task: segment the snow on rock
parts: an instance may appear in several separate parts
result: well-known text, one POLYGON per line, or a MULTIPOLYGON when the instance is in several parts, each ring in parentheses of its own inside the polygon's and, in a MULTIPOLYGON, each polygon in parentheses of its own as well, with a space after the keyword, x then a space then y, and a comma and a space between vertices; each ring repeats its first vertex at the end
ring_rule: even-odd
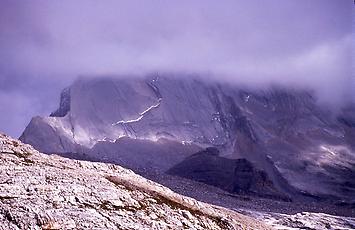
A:
POLYGON ((157 104, 155 104, 151 106, 150 106, 142 112, 140 114, 139 112, 139 117, 135 119, 125 121, 123 120, 117 122, 112 124, 112 125, 127 124, 140 121, 144 116, 147 113, 151 111, 151 110, 156 108, 160 106, 162 98, 159 98, 157 104))

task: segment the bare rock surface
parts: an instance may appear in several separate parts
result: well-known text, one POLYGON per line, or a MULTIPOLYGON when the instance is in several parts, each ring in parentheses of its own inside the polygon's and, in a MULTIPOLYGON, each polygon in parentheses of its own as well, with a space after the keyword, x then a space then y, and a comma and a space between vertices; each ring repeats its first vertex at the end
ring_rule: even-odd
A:
POLYGON ((34 117, 24 131, 20 138, 24 143, 30 144, 42 152, 62 154, 78 159, 94 158, 104 162, 117 163, 133 169, 158 168, 163 172, 193 153, 189 144, 203 149, 207 147, 215 147, 219 149, 222 157, 233 159, 244 158, 266 173, 276 190, 297 200, 299 193, 324 199, 352 201, 355 196, 355 185, 353 181, 355 174, 355 106, 351 104, 334 114, 327 106, 319 103, 317 98, 311 91, 278 86, 272 86, 264 88, 251 88, 241 85, 204 81, 197 76, 170 73, 172 74, 151 75, 140 78, 124 77, 119 78, 104 76, 79 79, 62 92, 59 108, 49 116, 34 117), (166 143, 159 143, 160 138, 181 144, 174 144, 167 155, 166 143), (121 151, 123 146, 127 147, 125 151, 121 151), (150 151, 144 151, 148 145, 150 151), (81 158, 84 153, 86 158, 81 158))
POLYGON ((347 217, 336 216, 323 213, 302 212, 291 215, 289 214, 284 214, 265 212, 258 212, 247 210, 248 211, 243 211, 239 209, 238 211, 244 213, 257 219, 259 219, 271 225, 276 229, 280 229, 297 230, 301 229, 316 230, 333 230, 337 229, 350 230, 355 229, 355 218, 347 217))
POLYGON ((131 171, 116 165, 101 163, 95 163, 68 159, 53 155, 45 155, 22 143, 5 135, 0 134, 0 229, 118 229, 271 229, 266 225, 254 219, 230 210, 200 202, 178 194, 169 189, 135 174, 131 171))

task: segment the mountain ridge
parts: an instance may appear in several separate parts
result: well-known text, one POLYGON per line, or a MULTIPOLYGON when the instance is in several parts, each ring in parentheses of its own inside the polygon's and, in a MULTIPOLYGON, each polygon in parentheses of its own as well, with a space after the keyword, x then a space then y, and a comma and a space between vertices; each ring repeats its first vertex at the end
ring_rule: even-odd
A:
MULTIPOLYGON (((355 194, 355 188, 351 187, 350 179, 354 172, 352 166, 355 162, 353 143, 354 129, 348 115, 340 119, 334 119, 327 109, 319 105, 310 92, 299 90, 275 89, 256 91, 241 89, 236 86, 219 83, 205 82, 200 80, 183 78, 149 77, 137 79, 114 79, 110 78, 94 79, 82 79, 74 83, 70 88, 70 93, 64 93, 59 111, 68 111, 64 117, 53 116, 33 119, 24 132, 20 139, 35 146, 43 152, 72 153, 86 153, 97 156, 109 151, 112 162, 116 160, 112 143, 118 142, 122 138, 126 138, 156 142, 160 139, 167 139, 188 146, 192 144, 204 148, 211 146, 219 148, 221 156, 234 159, 244 158, 253 163, 257 168, 266 172, 279 190, 289 193, 295 188, 299 191, 322 197, 336 197, 348 199, 355 194), (70 107, 63 101, 67 101, 70 96, 70 107), (345 167, 348 171, 340 170, 345 167)), ((123 160, 129 161, 132 151, 120 156, 123 160)), ((160 160, 156 159, 158 165, 160 160)), ((152 152, 156 152, 153 147, 152 152)))

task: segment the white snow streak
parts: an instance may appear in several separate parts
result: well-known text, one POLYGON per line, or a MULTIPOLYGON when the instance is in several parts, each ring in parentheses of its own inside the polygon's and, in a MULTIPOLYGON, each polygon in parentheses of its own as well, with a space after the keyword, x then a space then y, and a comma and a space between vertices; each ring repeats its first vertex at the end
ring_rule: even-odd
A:
POLYGON ((128 121, 122 120, 112 124, 112 126, 114 126, 120 124, 127 124, 137 122, 141 120, 144 116, 147 113, 151 111, 151 110, 160 106, 162 99, 163 98, 159 98, 158 101, 158 103, 151 106, 144 110, 143 112, 139 113, 139 117, 135 119, 127 120, 128 121))

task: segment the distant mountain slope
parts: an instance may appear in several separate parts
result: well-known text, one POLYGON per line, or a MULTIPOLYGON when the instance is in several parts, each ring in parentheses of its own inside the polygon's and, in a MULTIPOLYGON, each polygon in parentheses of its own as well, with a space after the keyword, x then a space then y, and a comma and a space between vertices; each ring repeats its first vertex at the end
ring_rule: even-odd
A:
POLYGON ((53 155, 49 156, 38 152, 31 147, 5 135, 0 134, 0 191, 0 229, 8 230, 23 229, 187 229, 269 229, 269 227, 256 220, 226 209, 200 202, 193 199, 179 195, 160 185, 136 175, 131 171, 115 165, 72 160, 53 155))
POLYGON ((21 140, 34 146, 43 152, 81 155, 85 153, 100 160, 100 156, 106 156, 105 161, 116 162, 130 162, 133 169, 135 163, 140 167, 151 155, 159 145, 156 141, 160 139, 170 140, 177 143, 170 149, 172 158, 163 160, 162 155, 150 161, 152 168, 165 169, 184 160, 178 155, 185 151, 184 158, 192 154, 190 144, 202 148, 210 146, 216 147, 221 151, 221 156, 233 159, 244 158, 254 164, 257 169, 265 171, 277 190, 293 195, 300 191, 323 197, 338 197, 344 199, 352 199, 355 195, 355 187, 351 179, 355 176, 354 125, 354 109, 350 108, 338 117, 334 117, 327 108, 319 105, 313 95, 307 91, 276 87, 262 90, 250 89, 239 86, 207 82, 187 77, 155 77, 118 79, 110 78, 80 79, 62 93, 60 108, 48 117, 34 117, 22 135, 21 140), (131 161, 142 143, 138 141, 125 153, 115 154, 115 147, 119 147, 122 138, 150 141, 155 147, 148 152, 141 151, 141 162, 139 157, 131 161))

